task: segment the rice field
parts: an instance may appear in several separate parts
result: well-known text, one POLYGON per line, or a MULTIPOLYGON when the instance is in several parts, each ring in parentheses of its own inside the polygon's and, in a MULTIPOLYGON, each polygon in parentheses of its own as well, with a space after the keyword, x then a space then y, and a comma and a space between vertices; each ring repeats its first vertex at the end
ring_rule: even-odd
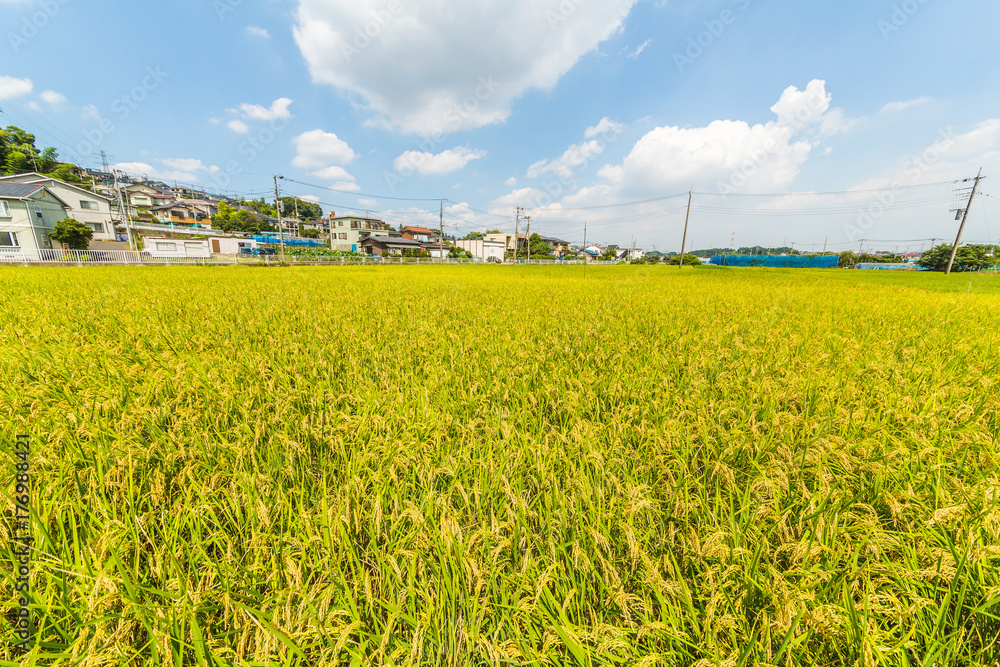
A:
POLYGON ((994 665, 1000 655, 1000 398, 1000 277, 652 267, 551 267, 156 268, 0 268, 0 398, 7 476, 1 665, 545 665, 670 667, 994 665), (12 652, 16 606, 10 544, 14 464, 11 446, 17 432, 33 435, 36 646, 23 659, 12 652))

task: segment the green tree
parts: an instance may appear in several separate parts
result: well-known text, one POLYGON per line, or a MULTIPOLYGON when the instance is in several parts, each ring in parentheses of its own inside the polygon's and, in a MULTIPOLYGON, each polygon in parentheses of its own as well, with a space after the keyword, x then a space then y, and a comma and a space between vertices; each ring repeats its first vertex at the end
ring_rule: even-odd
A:
MULTIPOLYGON (((688 265, 697 266, 702 265, 701 259, 694 255, 687 252, 684 256, 684 266, 688 265)), ((680 256, 678 255, 669 259, 668 264, 676 266, 680 264, 680 256)))
POLYGON ((542 240, 539 234, 535 233, 530 236, 529 243, 530 253, 532 257, 546 257, 552 255, 552 249, 549 243, 542 240))
POLYGON ((12 175, 33 172, 33 166, 28 156, 23 152, 19 150, 12 150, 7 155, 6 163, 4 166, 4 175, 12 175))
POLYGON ((486 235, 484 232, 475 231, 467 234, 462 240, 467 240, 474 241, 481 240, 485 239, 486 235))
MULTIPOLYGON (((988 247, 981 245, 969 245, 959 247, 952 270, 961 271, 980 270, 992 265, 991 259, 988 255, 988 247)), ((924 253, 917 263, 921 267, 935 271, 946 271, 953 247, 952 245, 942 244, 924 253)))
POLYGON ((600 261, 611 261, 617 259, 617 250, 611 248, 607 248, 600 257, 600 261))
POLYGON ((49 237, 54 240, 73 250, 86 250, 94 233, 93 229, 87 225, 71 218, 65 218, 57 223, 53 231, 49 233, 49 237))
POLYGON ((319 238, 320 234, 319 230, 315 229, 305 229, 300 231, 300 236, 304 238, 317 239, 319 238))

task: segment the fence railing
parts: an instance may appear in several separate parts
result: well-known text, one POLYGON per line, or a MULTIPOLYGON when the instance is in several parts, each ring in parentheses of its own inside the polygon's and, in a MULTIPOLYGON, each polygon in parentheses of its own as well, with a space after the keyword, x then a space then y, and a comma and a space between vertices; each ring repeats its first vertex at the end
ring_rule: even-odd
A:
MULTIPOLYGON (((119 250, 83 250, 0 248, 0 263, 71 265, 273 265, 280 264, 280 255, 254 256, 226 254, 215 254, 199 257, 175 256, 155 256, 151 253, 119 250)), ((443 259, 388 256, 383 257, 373 256, 344 257, 328 256, 301 256, 287 253, 285 263, 289 265, 318 265, 322 266, 339 265, 460 265, 487 264, 484 260, 447 258, 443 259)), ((530 265, 581 265, 588 263, 581 260, 531 260, 530 265)), ((530 264, 526 259, 520 259, 516 262, 520 265, 530 264)), ((588 262, 592 264, 613 264, 616 262, 588 262)), ((503 264, 512 265, 514 261, 508 260, 503 264)))

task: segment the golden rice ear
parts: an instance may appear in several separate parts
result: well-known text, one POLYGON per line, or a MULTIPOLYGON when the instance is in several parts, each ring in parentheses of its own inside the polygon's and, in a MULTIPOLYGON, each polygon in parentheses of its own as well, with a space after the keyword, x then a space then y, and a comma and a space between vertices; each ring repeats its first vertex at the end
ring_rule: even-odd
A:
MULTIPOLYGON (((996 282, 939 276, 709 268, 682 274, 666 266, 457 266, 154 268, 0 266, 0 397, 5 441, 31 433, 31 590, 37 660, 86 664, 500 665, 903 665, 935 658, 955 664, 989 664, 996 651, 993 603, 1000 593, 1000 478, 996 282)), ((0 521, 0 538, 14 538, 14 524, 0 521)))

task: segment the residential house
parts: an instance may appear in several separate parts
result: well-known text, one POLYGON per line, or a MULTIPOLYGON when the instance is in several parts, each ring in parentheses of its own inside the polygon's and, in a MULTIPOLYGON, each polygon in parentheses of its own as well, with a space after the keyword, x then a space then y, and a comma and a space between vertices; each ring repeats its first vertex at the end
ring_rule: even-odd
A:
POLYGON ((390 237, 386 235, 384 236, 371 236, 363 240, 360 244, 361 252, 368 255, 389 256, 399 256, 403 255, 405 251, 414 251, 423 252, 424 246, 421 242, 401 237, 390 237))
POLYGON ((362 252, 361 248, 363 241, 373 236, 388 237, 389 233, 386 224, 381 220, 364 217, 346 216, 338 216, 327 219, 330 227, 332 249, 353 252, 362 252))
POLYGON ((541 240, 547 243, 551 246, 553 255, 557 257, 562 257, 570 252, 570 243, 556 238, 543 236, 539 235, 541 240))
POLYGON ((52 248, 59 245, 51 240, 48 234, 52 232, 57 222, 68 217, 69 205, 42 185, 34 183, 22 183, 0 182, 0 259, 11 259, 20 260, 37 258, 39 250, 52 248))
POLYGON ((643 259, 645 255, 643 250, 635 248, 627 248, 618 250, 618 259, 624 261, 635 261, 643 259))
POLYGON ((112 241, 116 239, 110 198, 97 194, 87 189, 36 173, 27 173, 10 176, 0 177, 0 182, 33 184, 45 186, 53 195, 70 205, 66 216, 88 225, 94 232, 93 241, 112 241))
POLYGON ((437 242, 439 238, 439 234, 428 228, 407 226, 402 228, 400 231, 403 238, 418 241, 422 243, 428 243, 437 242))
POLYGON ((155 258, 189 258, 206 259, 211 257, 211 249, 208 240, 197 240, 177 239, 158 237, 143 237, 144 252, 155 258))
POLYGON ((527 235, 518 233, 517 237, 513 234, 497 233, 495 234, 487 234, 485 237, 486 240, 503 242, 505 246, 505 251, 513 255, 515 248, 515 237, 517 240, 517 247, 519 252, 526 252, 529 244, 527 235))
POLYGON ((124 195, 131 206, 139 212, 138 218, 148 217, 142 213, 148 211, 154 208, 168 205, 174 203, 174 197, 168 190, 164 191, 150 186, 144 183, 129 184, 123 188, 124 195))
POLYGON ((188 227, 211 227, 211 219, 200 210, 192 205, 180 203, 172 203, 164 206, 157 206, 150 208, 150 212, 157 221, 164 224, 178 225, 188 227))
POLYGON ((484 240, 462 240, 454 242, 456 246, 465 250, 481 261, 488 261, 495 258, 504 261, 506 248, 504 242, 496 240, 482 239, 484 240))

